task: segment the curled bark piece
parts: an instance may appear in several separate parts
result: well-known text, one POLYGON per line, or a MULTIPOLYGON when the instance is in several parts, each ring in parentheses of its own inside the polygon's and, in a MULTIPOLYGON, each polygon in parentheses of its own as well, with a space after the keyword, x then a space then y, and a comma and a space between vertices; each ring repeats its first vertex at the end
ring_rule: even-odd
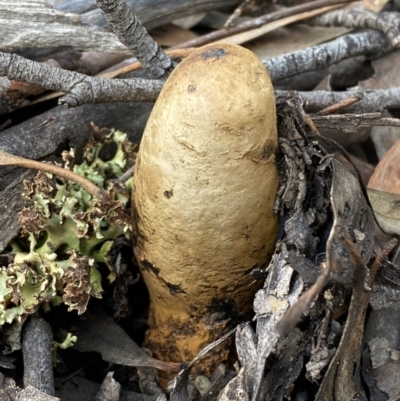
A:
MULTIPOLYGON (((275 154, 277 146, 276 111, 272 85, 266 70, 254 54, 238 46, 216 44, 206 46, 195 51, 176 68, 167 81, 155 105, 145 130, 138 155, 132 199, 137 240, 135 254, 151 296, 149 326, 146 343, 157 358, 174 361, 189 361, 206 345, 225 334, 240 316, 248 312, 257 286, 249 274, 252 268, 267 264, 275 245, 277 221, 273 208, 278 182, 275 154)), ((227 357, 228 351, 214 353, 204 365, 211 369, 227 357)))

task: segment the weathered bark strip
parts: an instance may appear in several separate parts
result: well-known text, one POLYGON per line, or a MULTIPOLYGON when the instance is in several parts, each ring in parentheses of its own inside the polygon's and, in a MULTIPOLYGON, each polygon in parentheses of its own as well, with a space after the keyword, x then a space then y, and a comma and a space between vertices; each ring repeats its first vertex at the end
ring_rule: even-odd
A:
POLYGON ((104 14, 110 27, 118 37, 120 41, 124 44, 131 50, 133 54, 147 71, 152 78, 165 78, 171 70, 173 65, 172 61, 162 50, 158 43, 154 41, 141 24, 139 20, 122 0, 97 0, 97 4, 104 14))
MULTIPOLYGON (((126 0, 128 7, 135 13, 146 28, 150 29, 187 16, 219 8, 235 6, 241 2, 237 0, 139 0, 126 0)), ((77 13, 81 14, 84 22, 102 27, 106 27, 106 22, 102 14, 95 4, 96 0, 47 0, 56 8, 63 11, 77 13)))
MULTIPOLYGON (((57 51, 71 49, 78 51, 91 51, 131 55, 130 51, 123 45, 113 33, 103 31, 96 24, 106 28, 106 22, 100 10, 96 5, 95 0, 40 0, 36 1, 2 0, 0 4, 0 50, 5 52, 16 53, 35 60, 41 60, 57 51), (78 14, 86 11, 97 16, 92 20, 78 14)), ((239 1, 229 0, 195 0, 176 0, 167 2, 163 0, 141 0, 137 1, 129 0, 128 4, 142 23, 147 22, 146 27, 149 28, 158 26, 184 16, 221 7, 235 5, 239 1)))
POLYGON ((83 25, 80 16, 76 14, 68 14, 55 10, 44 3, 38 2, 30 4, 25 2, 21 5, 18 1, 0 2, 0 35, 1 39, 0 50, 5 52, 22 54, 27 57, 35 58, 47 55, 61 48, 68 49, 95 51, 109 53, 122 53, 130 55, 130 51, 122 44, 114 34, 105 32, 98 28, 83 25))
MULTIPOLYGON (((400 108, 400 87, 394 87, 396 88, 368 91, 360 91, 354 92, 350 91, 346 92, 330 92, 326 91, 298 92, 298 93, 303 103, 304 110, 308 113, 315 113, 322 109, 337 103, 353 95, 361 95, 363 98, 358 102, 348 106, 343 111, 347 113, 366 113, 381 112, 385 110, 395 109, 400 108)), ((286 92, 284 91, 275 91, 276 96, 281 96, 286 92)))
POLYGON ((387 126, 400 127, 400 119, 382 117, 381 113, 366 113, 364 114, 345 114, 321 116, 313 115, 311 117, 318 129, 331 129, 340 130, 346 133, 357 133, 361 129, 373 126, 387 126))
POLYGON ((388 39, 383 33, 372 30, 368 30, 364 32, 351 34, 346 35, 327 43, 296 52, 265 60, 263 62, 270 74, 272 81, 295 76, 305 72, 317 71, 346 59, 363 55, 378 57, 393 50, 393 48, 388 39))
POLYGON ((66 92, 69 94, 64 97, 60 98, 59 103, 68 106, 76 106, 87 103, 102 103, 128 101, 144 102, 155 101, 164 83, 158 80, 148 80, 139 78, 126 80, 112 80, 89 77, 81 74, 34 62, 19 56, 4 53, 0 53, 0 76, 6 76, 10 79, 17 80, 41 86, 51 90, 66 92))
POLYGON ((52 331, 50 325, 41 318, 34 317, 30 317, 25 326, 24 331, 22 348, 24 363, 24 387, 31 386, 46 394, 53 396, 55 392, 54 389, 54 381, 52 359, 52 331))

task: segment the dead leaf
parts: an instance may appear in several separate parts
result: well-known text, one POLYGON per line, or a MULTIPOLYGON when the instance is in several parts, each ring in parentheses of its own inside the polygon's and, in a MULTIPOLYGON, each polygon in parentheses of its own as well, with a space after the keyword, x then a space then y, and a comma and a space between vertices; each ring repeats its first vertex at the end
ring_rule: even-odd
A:
POLYGON ((383 157, 378 164, 369 180, 368 187, 380 191, 400 195, 400 176, 399 172, 400 158, 400 140, 399 138, 383 157))
POLYGON ((85 319, 80 319, 75 325, 78 329, 77 335, 78 339, 74 348, 81 352, 88 352, 92 351, 100 353, 105 361, 126 366, 135 366, 152 367, 163 370, 180 371, 180 365, 176 363, 171 363, 159 361, 149 357, 145 351, 134 342, 116 322, 112 318, 108 317, 93 315, 85 315, 85 319))
POLYGON ((369 188, 368 193, 369 199, 371 203, 377 220, 382 230, 389 234, 400 235, 400 195, 392 194, 385 192, 376 190, 369 188))

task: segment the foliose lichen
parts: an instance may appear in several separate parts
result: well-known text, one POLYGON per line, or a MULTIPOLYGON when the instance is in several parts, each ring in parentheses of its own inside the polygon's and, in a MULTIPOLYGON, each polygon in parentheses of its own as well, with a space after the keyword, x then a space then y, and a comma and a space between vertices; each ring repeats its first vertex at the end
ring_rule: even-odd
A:
POLYGON ((75 165, 75 154, 73 150, 63 153, 64 167, 84 176, 99 186, 107 190, 110 195, 110 201, 103 203, 73 182, 40 171, 31 182, 24 181, 24 196, 32 201, 31 206, 23 209, 19 218, 22 225, 21 235, 8 246, 10 263, 0 266, 0 325, 7 323, 22 323, 28 315, 37 311, 40 306, 45 307, 62 303, 81 314, 85 311, 90 297, 101 298, 102 289, 101 276, 96 266, 100 262, 107 264, 112 272, 109 262, 109 255, 114 239, 120 236, 130 236, 131 228, 129 216, 126 209, 129 198, 130 180, 124 181, 115 180, 129 168, 129 160, 134 159, 135 149, 123 132, 111 130, 104 134, 100 140, 90 140, 85 149, 82 163, 75 165), (104 160, 100 156, 111 145, 116 149, 112 156, 104 160))

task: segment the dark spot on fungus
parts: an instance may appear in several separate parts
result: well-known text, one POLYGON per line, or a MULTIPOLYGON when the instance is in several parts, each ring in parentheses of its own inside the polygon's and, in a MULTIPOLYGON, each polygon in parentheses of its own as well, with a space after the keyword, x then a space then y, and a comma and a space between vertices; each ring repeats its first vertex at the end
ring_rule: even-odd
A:
POLYGON ((176 295, 181 293, 186 294, 186 292, 185 291, 181 289, 180 285, 168 283, 169 282, 165 282, 166 286, 169 288, 171 295, 176 295))
POLYGON ((202 53, 202 58, 205 59, 211 58, 215 58, 219 61, 220 57, 229 54, 224 49, 216 47, 217 48, 209 49, 209 50, 202 53))
POLYGON ((144 269, 153 272, 157 277, 160 272, 160 269, 159 269, 152 263, 145 259, 141 261, 141 264, 144 269))
POLYGON ((170 199, 173 195, 173 190, 171 189, 172 190, 168 190, 164 191, 164 196, 168 199, 170 199))
POLYGON ((262 158, 263 161, 267 161, 267 162, 272 160, 276 158, 275 157, 276 147, 274 142, 270 140, 267 140, 264 145, 263 147, 262 158))
POLYGON ((196 86, 194 85, 189 85, 188 88, 188 93, 191 93, 196 91, 196 86))

